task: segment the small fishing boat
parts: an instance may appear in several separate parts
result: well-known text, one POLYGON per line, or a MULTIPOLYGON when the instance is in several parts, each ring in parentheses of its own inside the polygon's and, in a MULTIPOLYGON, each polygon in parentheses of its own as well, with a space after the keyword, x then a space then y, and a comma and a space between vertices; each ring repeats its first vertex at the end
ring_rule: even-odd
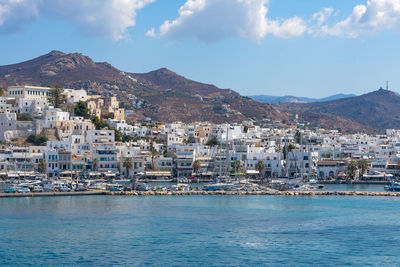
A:
POLYGON ((390 192, 400 192, 400 184, 397 182, 393 182, 389 185, 384 187, 385 191, 390 192))

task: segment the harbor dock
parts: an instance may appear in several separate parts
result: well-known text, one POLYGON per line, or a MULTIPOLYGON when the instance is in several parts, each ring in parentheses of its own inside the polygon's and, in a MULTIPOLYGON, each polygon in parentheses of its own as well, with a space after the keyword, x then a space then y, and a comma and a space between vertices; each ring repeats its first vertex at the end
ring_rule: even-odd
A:
POLYGON ((25 197, 44 197, 67 196, 85 196, 100 195, 123 196, 185 196, 200 195, 205 196, 222 195, 226 195, 230 196, 234 195, 241 196, 251 195, 253 196, 257 195, 259 196, 264 195, 279 196, 355 196, 378 197, 400 197, 400 192, 371 192, 349 191, 252 191, 254 192, 248 191, 170 191, 166 192, 162 191, 134 191, 122 192, 100 191, 86 191, 82 192, 52 192, 18 193, 0 193, 0 198, 25 197))

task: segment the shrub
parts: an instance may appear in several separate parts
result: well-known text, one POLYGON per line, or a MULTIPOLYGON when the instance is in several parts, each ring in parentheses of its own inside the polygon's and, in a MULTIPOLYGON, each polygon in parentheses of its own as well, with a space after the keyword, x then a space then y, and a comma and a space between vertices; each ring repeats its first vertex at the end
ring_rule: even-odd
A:
POLYGON ((46 144, 47 140, 47 137, 43 135, 38 135, 32 134, 27 138, 27 142, 28 142, 34 145, 38 146, 46 144))

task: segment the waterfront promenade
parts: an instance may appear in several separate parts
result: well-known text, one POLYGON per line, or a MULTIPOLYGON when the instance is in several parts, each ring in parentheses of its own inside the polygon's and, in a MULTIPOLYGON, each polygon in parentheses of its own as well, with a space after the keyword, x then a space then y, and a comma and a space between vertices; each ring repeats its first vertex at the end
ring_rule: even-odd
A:
POLYGON ((224 195, 236 195, 240 196, 253 195, 288 196, 348 196, 385 197, 400 197, 400 192, 372 192, 350 191, 274 191, 269 191, 170 191, 166 192, 162 191, 135 191, 121 192, 99 191, 69 192, 48 192, 14 193, 0 193, 0 198, 25 197, 43 197, 66 196, 82 196, 101 195, 124 196, 184 196, 199 195, 203 196, 224 195))

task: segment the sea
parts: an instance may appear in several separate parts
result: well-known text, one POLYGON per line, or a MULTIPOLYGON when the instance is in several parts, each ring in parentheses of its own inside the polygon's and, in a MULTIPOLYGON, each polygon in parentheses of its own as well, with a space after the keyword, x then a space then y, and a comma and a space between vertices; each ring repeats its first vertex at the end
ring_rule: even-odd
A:
POLYGON ((396 266, 400 265, 400 198, 344 196, 315 196, 299 197, 277 196, 149 196, 143 197, 121 196, 65 196, 59 197, 0 198, 0 266, 396 266))

